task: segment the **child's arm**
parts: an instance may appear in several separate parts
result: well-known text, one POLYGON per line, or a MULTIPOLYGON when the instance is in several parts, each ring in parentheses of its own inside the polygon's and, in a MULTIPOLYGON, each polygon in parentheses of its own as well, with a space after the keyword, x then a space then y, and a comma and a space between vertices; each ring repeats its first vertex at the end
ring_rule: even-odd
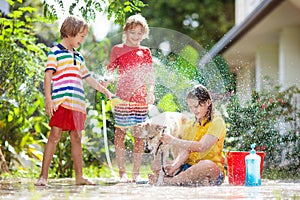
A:
POLYGON ((45 102, 45 110, 47 114, 48 114, 51 118, 56 110, 55 106, 52 100, 51 93, 51 83, 53 72, 52 70, 47 70, 45 73, 44 80, 44 84, 45 102))
POLYGON ((186 150, 181 150, 183 151, 180 151, 179 155, 175 158, 171 164, 165 166, 165 169, 168 174, 169 175, 174 176, 174 173, 177 172, 180 167, 184 164, 187 159, 188 159, 189 155, 190 152, 186 150))
POLYGON ((200 141, 183 140, 183 139, 176 138, 173 136, 167 134, 163 134, 161 141, 165 144, 168 144, 173 145, 180 148, 186 149, 191 152, 201 152, 199 153, 205 152, 211 148, 211 147, 217 143, 218 139, 216 136, 208 134, 206 134, 202 137, 200 141))
POLYGON ((110 99, 115 95, 113 94, 109 91, 109 90, 94 79, 94 78, 90 76, 84 79, 88 84, 88 85, 92 87, 98 91, 106 95, 107 98, 110 99))

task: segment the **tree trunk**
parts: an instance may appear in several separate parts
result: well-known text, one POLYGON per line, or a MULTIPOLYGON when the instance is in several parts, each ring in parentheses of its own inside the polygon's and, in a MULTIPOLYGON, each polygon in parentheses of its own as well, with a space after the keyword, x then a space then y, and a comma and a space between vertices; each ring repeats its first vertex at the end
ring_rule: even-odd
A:
POLYGON ((6 163, 6 161, 1 149, 0 147, 0 174, 5 173, 10 173, 10 172, 6 163))

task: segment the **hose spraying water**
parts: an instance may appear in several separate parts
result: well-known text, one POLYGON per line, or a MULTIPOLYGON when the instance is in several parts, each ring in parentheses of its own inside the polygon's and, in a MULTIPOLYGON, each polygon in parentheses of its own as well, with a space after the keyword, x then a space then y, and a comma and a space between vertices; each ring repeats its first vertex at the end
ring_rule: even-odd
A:
POLYGON ((103 121, 103 133, 104 139, 105 153, 107 162, 112 174, 115 179, 119 178, 118 177, 115 172, 112 165, 110 158, 109 150, 108 146, 107 129, 106 120, 105 103, 105 96, 103 93, 101 96, 102 111, 103 121))

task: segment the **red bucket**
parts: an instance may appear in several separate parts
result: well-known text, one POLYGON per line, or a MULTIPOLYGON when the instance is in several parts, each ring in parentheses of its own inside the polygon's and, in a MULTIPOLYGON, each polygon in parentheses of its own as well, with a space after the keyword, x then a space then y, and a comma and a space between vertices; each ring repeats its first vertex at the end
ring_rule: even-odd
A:
MULTIPOLYGON (((245 183, 245 175, 246 171, 245 160, 245 156, 247 156, 250 152, 235 151, 231 151, 226 153, 227 170, 228 180, 231 185, 244 185, 245 183)), ((264 152, 256 152, 260 157, 261 155, 260 172, 260 176, 262 177, 263 166, 265 154, 264 152)))

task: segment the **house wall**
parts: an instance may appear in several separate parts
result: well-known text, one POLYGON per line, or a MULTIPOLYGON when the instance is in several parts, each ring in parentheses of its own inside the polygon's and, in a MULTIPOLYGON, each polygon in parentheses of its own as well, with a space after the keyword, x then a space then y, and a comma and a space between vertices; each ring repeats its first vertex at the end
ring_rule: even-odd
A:
POLYGON ((252 89, 254 86, 255 73, 254 66, 252 63, 246 64, 248 65, 243 66, 242 70, 239 71, 240 73, 238 77, 238 96, 241 103, 242 104, 244 104, 247 100, 251 98, 252 90, 252 89))
POLYGON ((297 27, 291 27, 283 28, 281 32, 280 31, 279 44, 279 80, 282 90, 294 85, 300 87, 300 26, 297 27))
POLYGON ((236 0, 235 3, 235 24, 238 24, 244 20, 249 14, 250 13, 264 0, 236 0))
POLYGON ((231 63, 231 72, 235 73, 237 76, 236 85, 237 83, 237 90, 236 92, 238 96, 239 100, 242 105, 245 104, 248 99, 250 99, 252 92, 252 90, 255 85, 255 65, 253 62, 249 62, 245 61, 246 62, 240 62, 234 63, 236 64, 231 63))
POLYGON ((255 75, 256 73, 255 79, 256 85, 255 87, 257 91, 267 90, 271 91, 270 90, 274 89, 274 85, 277 86, 279 85, 279 66, 278 61, 279 61, 278 57, 279 53, 278 44, 263 44, 257 49, 255 59, 255 75))
POLYGON ((256 84, 255 88, 259 91, 265 90, 269 91, 275 88, 273 86, 280 86, 282 90, 295 85, 300 87, 300 76, 299 78, 300 70, 300 27, 288 27, 282 29, 279 33, 278 44, 263 44, 257 49, 255 59, 255 64, 256 84))
POLYGON ((1 12, 5 14, 9 14, 9 7, 10 9, 9 3, 5 0, 0 0, 0 8, 1 12))
MULTIPOLYGON (((252 90, 263 91, 269 91, 275 88, 273 86, 280 86, 281 90, 283 90, 295 85, 300 88, 300 26, 296 19, 299 16, 297 11, 300 7, 300 0, 296 6, 293 0, 285 1, 276 11, 272 12, 257 25, 235 44, 231 46, 231 51, 225 52, 230 67, 237 75, 237 89, 243 101, 245 100, 245 97, 250 97, 252 90), (253 81, 249 79, 253 77, 253 81), (250 63, 246 65, 245 63, 250 63)), ((241 23, 263 0, 236 0, 236 24, 241 23)))

